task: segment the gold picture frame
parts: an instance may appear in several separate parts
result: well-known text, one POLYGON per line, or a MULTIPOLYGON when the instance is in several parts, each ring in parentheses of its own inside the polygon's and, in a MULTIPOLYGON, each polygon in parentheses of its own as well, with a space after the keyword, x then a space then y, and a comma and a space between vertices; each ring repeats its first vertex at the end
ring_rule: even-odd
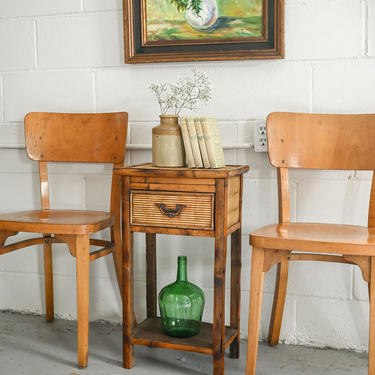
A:
MULTIPOLYGON (((203 25, 206 29, 199 29, 200 25, 188 24, 188 14, 195 23, 194 11, 187 7, 184 21, 182 14, 172 9, 177 3, 188 4, 190 0, 123 0, 124 26, 125 63, 177 62, 182 61, 244 60, 249 59, 275 59, 284 57, 284 0, 258 0, 257 14, 252 17, 230 17, 220 14, 220 10, 203 13, 211 15, 211 25, 203 25), (164 19, 162 11, 176 14, 176 20, 164 19), (152 11, 160 16, 150 21, 152 11), (154 9, 159 5, 162 9, 154 9)), ((238 0, 245 4, 253 4, 255 0, 238 0)), ((226 0, 225 5, 230 13, 230 1, 226 0)), ((224 0, 195 0, 196 2, 219 1, 224 0)), ((241 8, 242 14, 244 8, 251 10, 250 6, 241 8)), ((198 21, 209 19, 207 18, 199 17, 198 21)))

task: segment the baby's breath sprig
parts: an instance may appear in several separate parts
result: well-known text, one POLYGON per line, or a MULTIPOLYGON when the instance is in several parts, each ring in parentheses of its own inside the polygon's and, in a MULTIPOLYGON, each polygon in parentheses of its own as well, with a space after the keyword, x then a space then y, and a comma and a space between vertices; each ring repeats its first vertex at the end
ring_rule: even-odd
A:
POLYGON ((169 109, 173 110, 174 114, 178 115, 182 109, 196 110, 200 101, 204 102, 205 104, 211 99, 212 85, 205 72, 201 72, 195 65, 192 70, 193 76, 191 77, 185 77, 179 78, 176 84, 153 84, 149 87, 155 94, 160 106, 161 114, 166 114, 169 109))

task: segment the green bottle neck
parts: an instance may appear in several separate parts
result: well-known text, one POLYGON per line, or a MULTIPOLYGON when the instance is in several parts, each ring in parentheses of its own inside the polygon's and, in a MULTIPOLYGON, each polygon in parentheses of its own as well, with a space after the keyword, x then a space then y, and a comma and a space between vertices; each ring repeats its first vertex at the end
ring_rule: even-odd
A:
POLYGON ((178 264, 177 277, 177 281, 188 281, 187 278, 187 260, 186 256, 179 256, 178 259, 178 264))

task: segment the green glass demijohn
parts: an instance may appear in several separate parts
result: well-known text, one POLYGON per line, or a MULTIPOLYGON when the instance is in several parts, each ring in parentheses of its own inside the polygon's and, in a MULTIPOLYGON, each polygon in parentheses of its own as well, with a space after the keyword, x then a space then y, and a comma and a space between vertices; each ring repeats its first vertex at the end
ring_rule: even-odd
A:
POLYGON ((167 335, 175 337, 188 337, 193 336, 199 333, 201 325, 201 320, 204 308, 205 298, 203 290, 197 286, 187 281, 187 256, 179 256, 178 260, 177 281, 163 288, 159 294, 159 303, 162 325, 164 331, 167 335))

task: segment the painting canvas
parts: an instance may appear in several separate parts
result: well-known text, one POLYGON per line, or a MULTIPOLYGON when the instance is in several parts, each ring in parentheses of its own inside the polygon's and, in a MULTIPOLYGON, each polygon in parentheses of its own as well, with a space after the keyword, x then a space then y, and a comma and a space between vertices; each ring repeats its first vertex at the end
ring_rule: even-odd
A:
POLYGON ((196 42, 204 40, 210 40, 222 42, 236 40, 247 40, 262 37, 263 29, 262 17, 263 15, 263 0, 197 0, 193 1, 179 0, 146 0, 146 28, 146 44, 159 43, 180 43, 185 41, 196 42))
POLYGON ((178 61, 223 60, 272 58, 283 58, 284 52, 283 24, 284 20, 284 0, 124 0, 124 23, 125 63, 132 63, 178 61))

